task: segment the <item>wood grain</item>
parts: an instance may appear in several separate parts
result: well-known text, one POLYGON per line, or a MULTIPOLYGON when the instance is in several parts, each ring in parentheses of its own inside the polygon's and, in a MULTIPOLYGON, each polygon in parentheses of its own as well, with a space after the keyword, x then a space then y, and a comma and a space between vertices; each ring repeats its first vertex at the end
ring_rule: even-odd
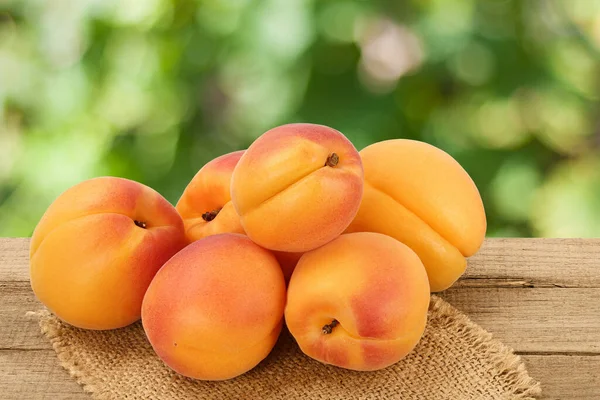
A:
POLYGON ((593 288, 558 289, 544 288, 540 289, 534 288, 459 288, 446 291, 442 297, 469 316, 472 320, 494 334, 494 336, 519 352, 535 353, 557 352, 562 353, 568 352, 600 354, 600 290, 593 288))
POLYGON ((0 398, 5 400, 44 399, 52 400, 61 399, 84 399, 88 400, 91 398, 59 364, 56 354, 51 348, 46 350, 31 350, 27 351, 13 350, 6 350, 0 351, 0 398))
MULTIPOLYGON (((459 282, 441 295, 496 337, 522 354, 531 375, 542 382, 544 398, 579 399, 600 399, 600 239, 491 239, 486 241, 480 252, 469 260, 468 270, 459 282)), ((42 306, 35 298, 29 285, 28 258, 29 239, 0 239, 0 399, 83 399, 89 397, 61 367, 48 341, 42 336, 36 318, 26 316, 28 311, 40 310, 42 306)))
POLYGON ((0 238, 0 282, 29 281, 29 238, 0 238))
POLYGON ((600 239, 488 239, 477 254, 469 259, 467 271, 462 278, 454 287, 476 287, 480 286, 497 287, 542 287, 559 288, 586 287, 600 288, 600 239))
POLYGON ((542 385, 543 398, 552 399, 559 399, 580 400, 584 399, 595 400, 600 399, 600 357, 596 356, 561 355, 522 355, 530 375, 541 381, 542 385))
POLYGON ((28 283, 20 282, 4 286, 0 292, 0 327, 0 349, 32 350, 45 349, 52 349, 49 341, 43 339, 39 327, 37 318, 27 315, 28 312, 35 311, 43 309, 43 305, 36 299, 28 283))

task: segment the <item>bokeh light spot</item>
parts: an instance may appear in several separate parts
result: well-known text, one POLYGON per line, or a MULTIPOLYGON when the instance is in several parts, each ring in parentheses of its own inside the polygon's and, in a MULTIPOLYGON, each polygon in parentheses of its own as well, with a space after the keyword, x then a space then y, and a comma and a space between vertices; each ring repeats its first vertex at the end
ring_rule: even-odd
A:
POLYGON ((401 76, 418 68, 423 61, 424 55, 419 38, 408 27, 400 25, 386 19, 375 20, 364 30, 360 39, 361 52, 360 75, 366 87, 374 91, 386 91, 392 88, 401 76))
POLYGON ((453 56, 450 62, 450 66, 455 75, 460 79, 472 85, 476 86, 484 84, 488 81, 494 72, 495 62, 493 53, 484 46, 476 42, 471 42, 453 56))
POLYGON ((492 183, 491 190, 495 211, 499 213, 508 220, 513 221, 527 221, 530 214, 534 194, 542 181, 542 173, 538 169, 533 161, 528 159, 507 159, 497 173, 492 183))
POLYGON ((562 163, 554 170, 535 196, 531 214, 531 218, 536 234, 545 237, 600 237, 600 159, 596 157, 587 157, 580 160, 562 163))
POLYGON ((334 1, 324 4, 323 10, 319 13, 318 23, 319 29, 327 40, 334 42, 348 43, 355 41, 355 26, 357 22, 364 13, 364 6, 359 2, 341 1, 343 2, 334 1))
POLYGON ((471 122, 474 126, 473 133, 475 139, 484 146, 492 148, 514 148, 519 146, 529 139, 529 133, 523 125, 520 114, 517 101, 512 97, 507 99, 490 99, 483 104, 471 118, 471 122))

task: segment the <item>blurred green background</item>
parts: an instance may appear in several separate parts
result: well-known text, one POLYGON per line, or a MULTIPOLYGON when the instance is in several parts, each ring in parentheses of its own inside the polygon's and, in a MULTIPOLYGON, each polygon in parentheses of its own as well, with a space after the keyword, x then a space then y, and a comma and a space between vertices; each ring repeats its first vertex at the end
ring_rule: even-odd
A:
POLYGON ((472 176, 482 193, 488 216, 488 236, 600 237, 600 1, 413 0, 407 1, 268 0, 76 0, 0 0, 0 236, 28 236, 51 201, 68 187, 93 176, 114 175, 134 179, 154 187, 174 204, 190 179, 204 163, 223 153, 245 148, 263 132, 276 125, 299 121, 326 124, 344 132, 359 149, 373 142, 393 138, 413 138, 429 142, 452 154, 472 176))

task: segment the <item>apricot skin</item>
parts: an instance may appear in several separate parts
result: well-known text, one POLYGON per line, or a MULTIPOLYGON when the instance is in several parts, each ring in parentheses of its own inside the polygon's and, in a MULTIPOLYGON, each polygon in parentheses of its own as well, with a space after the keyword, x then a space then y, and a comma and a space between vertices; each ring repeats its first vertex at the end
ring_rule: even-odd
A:
POLYGON ((429 144, 411 140, 397 139, 377 143, 367 147, 360 152, 365 172, 364 194, 359 211, 346 232, 377 232, 391 236, 407 245, 418 254, 428 273, 431 290, 437 292, 448 288, 463 274, 466 267, 466 258, 477 252, 484 240, 486 229, 486 217, 482 201, 477 188, 467 172, 447 153, 429 144))
POLYGON ((140 318, 142 300, 146 290, 158 269, 173 255, 185 246, 183 223, 172 205, 153 189, 136 182, 120 178, 102 177, 85 181, 67 190, 52 203, 35 229, 30 246, 30 272, 32 289, 40 301, 65 322, 80 328, 102 330, 119 328, 131 324, 140 318))
POLYGON ((176 206, 177 210, 183 219, 187 238, 190 243, 211 235, 223 233, 244 233, 238 216, 231 202, 230 189, 231 176, 233 171, 244 151, 236 151, 219 157, 209 162, 199 170, 187 186, 176 206), (202 214, 213 211, 219 211, 214 219, 207 221, 202 214))
MULTIPOLYGON (((190 243, 212 235, 224 233, 236 233, 245 234, 243 227, 231 201, 230 188, 231 177, 236 166, 244 151, 236 151, 216 158, 204 165, 188 184, 176 206, 177 210, 183 219, 187 238, 190 243), (218 210, 218 214, 212 220, 208 221, 203 218, 203 213, 218 210)), ((302 253, 295 253, 272 251, 282 269, 287 283, 302 253)))
POLYGON ((289 283, 285 319, 288 328, 305 354, 321 362, 359 371, 370 371, 384 368, 397 362, 409 353, 419 341, 425 329, 429 302, 429 285, 425 270, 417 255, 405 245, 388 236, 375 233, 352 233, 343 235, 322 247, 304 254, 298 263, 289 283), (334 319, 339 325, 331 325, 334 319), (330 328, 329 334, 323 331, 330 328))
POLYGON ((170 368, 187 377, 205 380, 223 380, 233 378, 250 370, 268 355, 275 344, 281 329, 286 295, 284 278, 276 260, 270 252, 258 246, 244 235, 227 233, 207 237, 193 243, 171 258, 158 273, 147 291, 142 308, 142 323, 147 336, 156 353, 170 368))
POLYGON ((295 253, 274 251, 271 253, 273 253, 281 267, 286 283, 288 283, 298 262, 304 253, 295 253))
POLYGON ((256 243, 268 249, 289 252, 304 252, 320 246, 332 240, 345 230, 356 214, 362 197, 363 173, 360 157, 351 142, 340 132, 325 126, 309 124, 290 124, 275 128, 265 133, 252 144, 241 158, 233 173, 231 185, 231 197, 246 234, 256 243))

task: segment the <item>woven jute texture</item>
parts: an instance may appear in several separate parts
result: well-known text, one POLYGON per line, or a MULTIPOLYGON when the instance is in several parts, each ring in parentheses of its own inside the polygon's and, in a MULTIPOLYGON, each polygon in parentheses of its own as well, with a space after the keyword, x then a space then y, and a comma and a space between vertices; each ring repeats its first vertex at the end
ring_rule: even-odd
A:
POLYGON ((375 372, 354 372, 322 364, 303 355, 287 331, 283 332, 275 348, 265 360, 250 372, 232 380, 220 382, 195 381, 178 375, 165 366, 154 353, 146 338, 140 323, 119 330, 102 332, 81 330, 63 323, 48 312, 39 312, 41 331, 50 339, 63 367, 96 399, 362 399, 530 399, 540 396, 540 384, 530 377, 519 357, 456 309, 437 296, 432 296, 427 329, 421 341, 412 353, 398 363, 386 369, 375 372))

